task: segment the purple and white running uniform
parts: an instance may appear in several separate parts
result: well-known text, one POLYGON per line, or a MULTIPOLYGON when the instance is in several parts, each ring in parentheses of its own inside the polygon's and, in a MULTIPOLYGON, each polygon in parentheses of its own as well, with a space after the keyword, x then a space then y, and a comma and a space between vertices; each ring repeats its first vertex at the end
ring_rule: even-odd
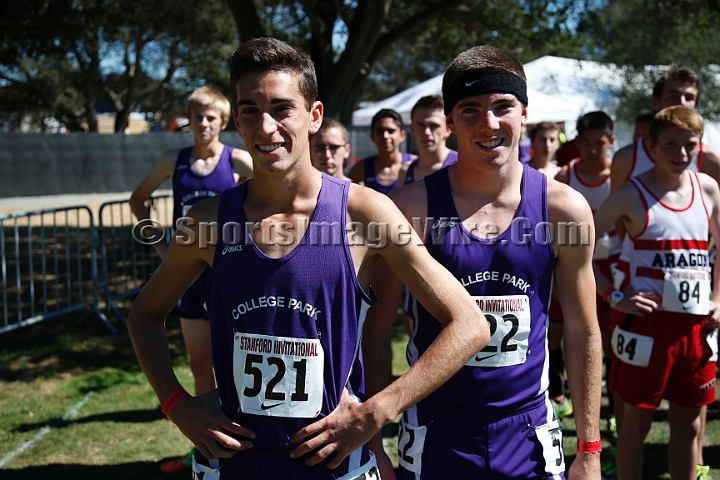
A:
POLYGON ((229 418, 257 433, 253 448, 220 461, 219 478, 234 479, 257 478, 329 479, 372 478, 374 462, 366 446, 354 451, 336 470, 327 470, 324 464, 309 468, 302 459, 291 459, 289 453, 296 445, 290 444, 290 436, 309 424, 331 413, 338 405, 345 386, 352 393, 351 371, 358 354, 363 322, 372 301, 362 289, 357 278, 346 233, 347 200, 350 183, 322 174, 322 184, 315 212, 304 237, 290 253, 280 258, 271 258, 264 254, 245 230, 246 217, 243 208, 247 183, 223 192, 217 218, 225 233, 217 244, 213 263, 211 288, 208 293, 213 359, 222 410, 229 418))
MULTIPOLYGON (((203 176, 192 170, 190 166, 190 158, 193 146, 180 149, 172 178, 174 206, 173 217, 173 224, 177 225, 178 219, 185 216, 191 207, 200 200, 214 196, 227 189, 234 187, 236 183, 233 174, 232 155, 233 147, 225 145, 215 169, 210 174, 203 176)), ((207 319, 207 312, 203 306, 210 276, 210 269, 206 268, 195 283, 185 292, 178 304, 178 312, 182 317, 194 319, 199 318, 207 319)))
MULTIPOLYGON (((424 400, 404 414, 399 440, 399 459, 405 479, 436 478, 565 478, 561 431, 548 397, 547 312, 551 293, 555 260, 551 234, 547 233, 549 225, 546 176, 523 164, 521 200, 516 216, 509 228, 491 240, 481 239, 466 229, 460 220, 452 196, 447 168, 425 177, 428 202, 428 218, 425 243, 432 256, 454 274, 476 300, 490 322, 491 342, 449 380, 424 400)), ((407 348, 408 361, 413 365, 442 330, 442 325, 415 300, 412 306, 415 322, 414 331, 407 348)))
MULTIPOLYGON (((416 167, 420 159, 416 159, 409 165, 405 179, 405 185, 412 183, 416 181, 414 173, 416 167)), ((446 158, 443 162, 442 168, 446 167, 457 162, 458 155, 456 151, 451 149, 446 158)))
MULTIPOLYGON (((376 178, 375 165, 375 161, 376 155, 364 158, 364 185, 367 187, 386 195, 399 186, 399 182, 397 179, 390 185, 381 184, 376 178)), ((402 166, 412 160, 413 155, 409 153, 401 152, 402 158, 402 166)))

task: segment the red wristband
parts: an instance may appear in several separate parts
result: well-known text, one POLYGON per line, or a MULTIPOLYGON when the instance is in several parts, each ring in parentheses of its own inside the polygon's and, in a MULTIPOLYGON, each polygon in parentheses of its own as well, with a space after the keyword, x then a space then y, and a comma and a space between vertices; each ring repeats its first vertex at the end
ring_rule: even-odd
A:
POLYGON ((162 405, 161 410, 164 415, 169 418, 172 412, 182 398, 190 395, 183 387, 179 387, 169 395, 162 405))
POLYGON ((602 451, 601 440, 594 441, 590 441, 578 440, 577 445, 577 452, 589 454, 590 453, 597 453, 602 451))
POLYGON ((610 286, 609 288, 602 293, 601 298, 604 300, 602 301, 608 302, 608 299, 611 294, 616 290, 614 286, 610 286))

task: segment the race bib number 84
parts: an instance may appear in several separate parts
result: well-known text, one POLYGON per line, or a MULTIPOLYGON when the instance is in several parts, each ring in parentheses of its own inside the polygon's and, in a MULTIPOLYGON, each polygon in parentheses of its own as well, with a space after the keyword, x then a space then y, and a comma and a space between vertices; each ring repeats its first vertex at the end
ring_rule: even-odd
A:
POLYGON ((324 352, 318 339, 308 339, 241 333, 236 333, 234 339, 233 374, 241 409, 244 413, 267 416, 302 418, 315 418, 322 408, 323 390, 324 352))
POLYGON ((491 336, 490 341, 487 346, 467 362, 466 366, 495 367, 501 367, 520 364, 526 362, 530 329, 530 313, 529 298, 525 295, 511 295, 507 296, 479 296, 473 297, 483 312, 489 324, 491 336))
POLYGON ((709 311, 710 285, 710 272, 702 270, 672 269, 666 269, 663 289, 662 306, 664 310, 685 313, 701 315, 707 315, 709 311))

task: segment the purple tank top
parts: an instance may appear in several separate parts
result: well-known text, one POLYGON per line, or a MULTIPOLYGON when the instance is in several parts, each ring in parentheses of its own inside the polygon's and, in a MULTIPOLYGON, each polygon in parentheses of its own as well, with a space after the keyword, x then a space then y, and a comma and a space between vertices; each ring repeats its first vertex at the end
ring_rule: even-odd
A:
MULTIPOLYGON (((416 159, 409 165, 405 179, 405 185, 412 183, 416 181, 414 171, 420 159, 416 159)), ((457 162, 457 151, 453 150, 450 150, 441 168, 444 168, 457 162)))
POLYGON ((174 205, 174 223, 186 214, 190 207, 202 199, 214 196, 229 188, 234 187, 236 183, 233 175, 232 156, 233 147, 225 145, 216 167, 210 174, 203 176, 193 171, 190 167, 190 158, 192 147, 184 148, 179 152, 172 178, 174 205))
MULTIPOLYGON (((348 385, 352 393, 351 370, 358 356, 362 326, 367 311, 373 301, 362 289, 357 279, 346 233, 347 202, 349 183, 323 174, 317 205, 308 229, 300 244, 283 258, 269 258, 255 245, 245 227, 246 219, 243 208, 247 182, 222 193, 217 220, 227 233, 218 241, 213 262, 212 283, 207 302, 210 318, 213 359, 222 409, 228 417, 257 433, 253 449, 291 449, 290 436, 305 426, 333 411, 338 406, 344 386, 348 385), (312 399, 319 399, 317 410, 307 414, 312 399)), ((223 461, 226 478, 236 478, 232 475, 234 462, 243 455, 240 451, 233 459, 223 461)))
MULTIPOLYGON (((454 376, 429 396, 428 400, 472 408, 516 408, 526 404, 544 393, 548 385, 546 338, 546 320, 551 291, 555 258, 551 236, 545 234, 548 218, 546 176, 523 164, 523 179, 521 189, 521 201, 515 218, 510 227, 492 240, 484 240, 470 233, 459 220, 451 192, 447 168, 425 177, 428 203, 428 218, 425 243, 432 256, 454 274, 481 306, 491 327, 492 338, 490 344, 472 359, 454 376)), ((408 360, 412 365, 441 331, 441 324, 418 302, 414 300, 412 308, 416 322, 407 350, 408 360)))
MULTIPOLYGON (((371 156, 364 159, 364 185, 386 195, 399 186, 398 180, 395 180, 392 184, 388 185, 382 184, 377 181, 374 163, 376 156, 371 156)), ((403 165, 412 160, 413 155, 405 152, 401 152, 402 156, 402 165, 403 165)))

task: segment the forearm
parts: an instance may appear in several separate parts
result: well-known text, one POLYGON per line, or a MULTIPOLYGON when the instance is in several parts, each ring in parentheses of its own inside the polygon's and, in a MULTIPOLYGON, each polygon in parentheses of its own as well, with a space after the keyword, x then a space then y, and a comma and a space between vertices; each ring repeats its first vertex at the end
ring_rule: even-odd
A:
POLYGON ((145 318, 135 310, 137 306, 133 306, 128 317, 128 330, 140 365, 161 403, 175 390, 180 386, 172 367, 164 322, 145 318))
POLYGON ((135 194, 135 191, 128 202, 132 212, 138 220, 142 220, 150 218, 150 211, 145 204, 146 199, 141 198, 135 194))
POLYGON ((574 412, 574 416, 576 423, 577 438, 581 440, 592 441, 600 439, 599 420, 601 392, 602 346, 600 331, 597 323, 583 322, 576 322, 576 326, 570 322, 566 322, 564 333, 564 352, 568 374, 568 381, 572 386, 572 393, 574 412))

